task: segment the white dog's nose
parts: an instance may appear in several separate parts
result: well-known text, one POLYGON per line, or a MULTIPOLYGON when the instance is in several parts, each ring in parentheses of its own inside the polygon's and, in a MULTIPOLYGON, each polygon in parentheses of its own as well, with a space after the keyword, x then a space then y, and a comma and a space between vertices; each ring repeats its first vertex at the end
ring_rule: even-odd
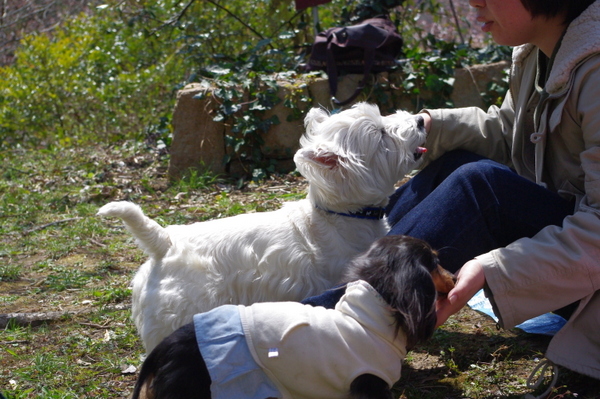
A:
POLYGON ((427 149, 423 147, 417 147, 414 154, 414 159, 417 160, 421 158, 423 154, 427 152, 427 149))

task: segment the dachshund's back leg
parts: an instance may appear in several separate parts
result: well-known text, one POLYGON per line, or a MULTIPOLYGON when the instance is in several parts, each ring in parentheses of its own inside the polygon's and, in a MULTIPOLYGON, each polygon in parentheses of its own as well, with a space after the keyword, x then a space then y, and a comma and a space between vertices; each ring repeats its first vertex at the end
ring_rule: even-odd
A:
POLYGON ((183 398, 190 399, 211 399, 210 391, 211 379, 198 347, 193 323, 189 323, 177 330, 166 338, 153 350, 145 361, 140 372, 140 376, 135 387, 132 399, 179 399, 183 398))
POLYGON ((393 399, 392 393, 387 383, 380 378, 371 374, 363 374, 355 378, 350 387, 350 399, 393 399))

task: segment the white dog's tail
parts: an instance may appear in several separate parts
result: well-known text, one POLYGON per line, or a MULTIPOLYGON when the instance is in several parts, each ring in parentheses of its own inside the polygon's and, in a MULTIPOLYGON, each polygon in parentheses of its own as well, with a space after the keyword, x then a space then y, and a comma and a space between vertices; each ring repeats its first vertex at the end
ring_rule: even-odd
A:
POLYGON ((100 208, 97 214, 101 216, 118 217, 124 221, 126 227, 137 240, 139 246, 150 256, 156 258, 162 258, 166 253, 172 244, 171 240, 167 231, 156 222, 144 215, 140 207, 130 202, 124 201, 118 201, 109 203, 100 208))

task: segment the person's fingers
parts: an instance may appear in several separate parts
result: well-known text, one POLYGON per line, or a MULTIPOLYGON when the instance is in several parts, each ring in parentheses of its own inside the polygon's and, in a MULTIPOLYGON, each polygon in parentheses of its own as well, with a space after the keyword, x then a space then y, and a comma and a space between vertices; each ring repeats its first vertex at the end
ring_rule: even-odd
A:
POLYGON ((475 260, 471 260, 464 265, 459 271, 457 275, 457 281, 455 286, 448 294, 447 298, 442 298, 438 300, 436 304, 437 322, 437 327, 442 324, 452 315, 456 313, 465 306, 470 299, 485 285, 485 278, 481 264, 475 260))

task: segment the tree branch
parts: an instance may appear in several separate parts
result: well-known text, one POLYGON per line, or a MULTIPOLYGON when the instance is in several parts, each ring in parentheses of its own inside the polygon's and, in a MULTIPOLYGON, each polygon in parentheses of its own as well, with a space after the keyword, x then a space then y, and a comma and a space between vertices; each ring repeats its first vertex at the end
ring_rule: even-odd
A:
POLYGON ((165 23, 166 24, 172 24, 176 22, 179 22, 192 4, 196 1, 194 0, 190 0, 178 14, 165 23))
POLYGON ((262 40, 266 39, 260 34, 260 33, 240 19, 240 18, 224 7, 212 0, 206 0, 210 3, 214 5, 224 11, 239 22, 241 24, 245 27, 251 31, 256 35, 262 40))
MULTIPOLYGON (((83 310, 42 312, 24 313, 14 313, 0 314, 0 329, 5 329, 10 324, 18 326, 37 326, 45 323, 49 323, 57 321, 65 317, 67 317, 89 313, 98 309, 96 308, 87 308, 83 310)), ((103 307, 103 309, 113 310, 125 310, 130 308, 130 304, 118 304, 116 305, 103 307)), ((97 325, 91 325, 88 323, 79 323, 79 324, 91 326, 97 328, 97 325)))
POLYGON ((449 2, 453 16, 455 23, 458 35, 459 35, 461 42, 461 44, 465 44, 465 42, 460 26, 459 21, 454 4, 453 0, 449 0, 449 2))

